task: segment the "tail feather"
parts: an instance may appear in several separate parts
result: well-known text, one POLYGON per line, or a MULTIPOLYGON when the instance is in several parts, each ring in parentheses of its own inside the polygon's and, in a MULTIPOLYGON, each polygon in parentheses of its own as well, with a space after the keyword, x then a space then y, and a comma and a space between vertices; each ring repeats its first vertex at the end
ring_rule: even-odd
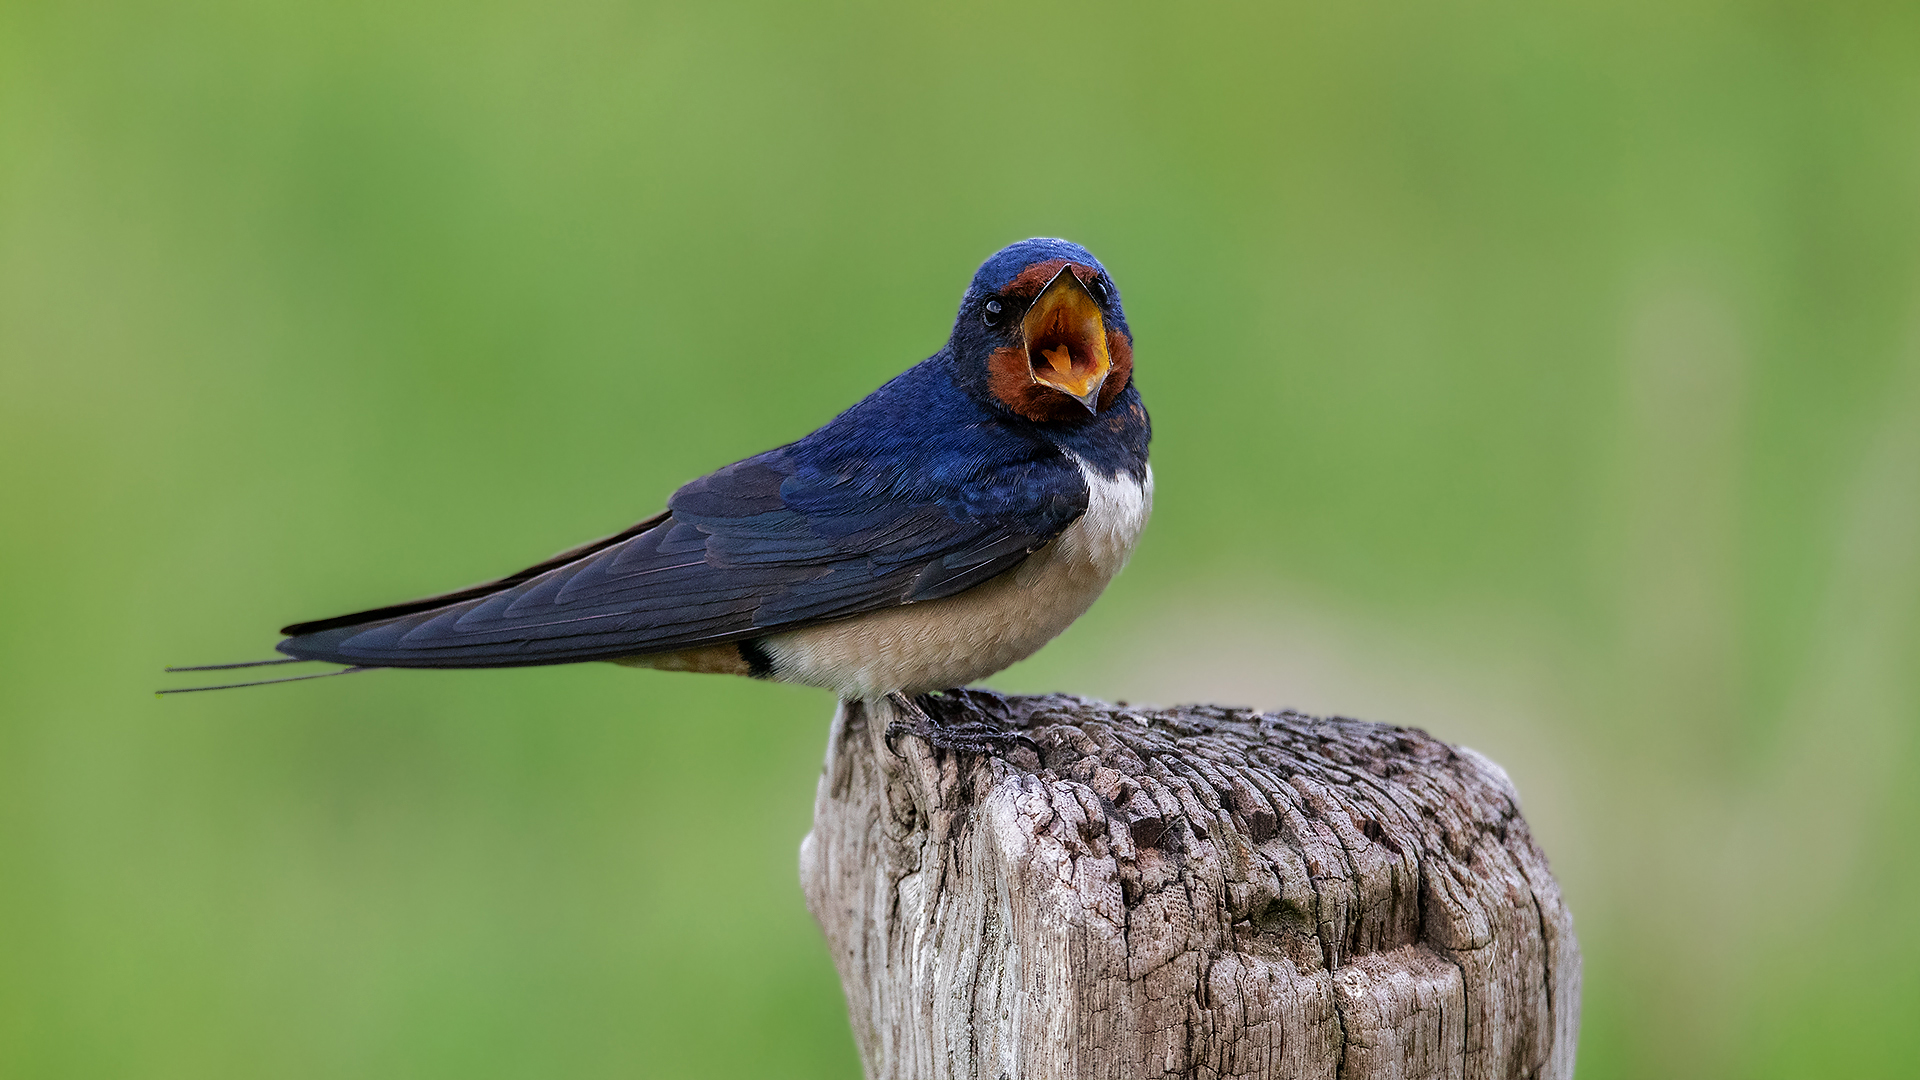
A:
MULTIPOLYGON (((375 669, 371 666, 350 666, 336 670, 311 674, 228 684, 156 690, 157 695, 234 689, 324 678, 375 669)), ((287 661, 269 661, 264 663, 303 662, 296 659, 287 661)), ((191 668, 169 669, 169 671, 190 670, 204 670, 191 668)), ((234 667, 251 666, 257 665, 226 665, 234 667)), ((214 665, 212 669, 218 669, 221 665, 214 665)))
MULTIPOLYGON (((275 647, 288 655, 284 658, 221 664, 166 667, 168 673, 233 670, 317 661, 342 664, 340 670, 256 681, 160 690, 160 694, 221 690, 330 677, 391 665, 367 662, 368 658, 339 656, 335 646, 375 623, 390 622, 426 612, 436 612, 514 588, 548 572, 579 561, 654 528, 670 516, 664 512, 617 533, 568 549, 538 564, 502 578, 436 596, 340 616, 290 625, 281 631, 289 636, 275 647)), ((465 663, 449 657, 447 662, 406 666, 498 666, 498 662, 465 663)))

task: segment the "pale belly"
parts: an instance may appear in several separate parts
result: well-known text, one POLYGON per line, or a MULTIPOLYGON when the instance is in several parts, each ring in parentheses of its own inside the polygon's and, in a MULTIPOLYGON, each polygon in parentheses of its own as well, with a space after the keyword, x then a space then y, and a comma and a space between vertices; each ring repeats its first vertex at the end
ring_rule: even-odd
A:
POLYGON ((773 662, 772 679, 832 689, 844 698, 875 698, 892 691, 916 693, 961 686, 992 674, 1036 652, 1086 611, 1126 562, 1144 528, 1151 509, 1152 481, 1150 469, 1143 484, 1123 476, 1112 480, 1089 475, 1089 510, 1054 540, 1013 570, 955 596, 898 607, 764 638, 760 643, 773 662))

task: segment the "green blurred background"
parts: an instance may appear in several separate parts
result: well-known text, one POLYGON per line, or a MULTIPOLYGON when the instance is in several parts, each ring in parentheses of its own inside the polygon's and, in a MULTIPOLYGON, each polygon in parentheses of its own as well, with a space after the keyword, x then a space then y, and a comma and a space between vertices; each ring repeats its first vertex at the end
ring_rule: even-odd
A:
POLYGON ((1920 10, 1911 4, 1648 2, 1171 7, 636 4, 4 1, 0 6, 0 1074, 10 1077, 857 1076, 837 982, 795 882, 831 700, 811 690, 601 667, 441 675, 398 673, 157 701, 161 665, 265 657, 282 623, 467 584, 650 514, 677 483, 805 432, 939 345, 977 261, 1013 238, 1055 233, 1092 246, 1125 289, 1156 433, 1157 516, 1129 572, 1063 640, 992 684, 1139 700, 1286 705, 1422 726, 1504 762, 1571 901, 1586 958, 1583 1077, 1911 1076, 1920 1063, 1920 165, 1920 10))

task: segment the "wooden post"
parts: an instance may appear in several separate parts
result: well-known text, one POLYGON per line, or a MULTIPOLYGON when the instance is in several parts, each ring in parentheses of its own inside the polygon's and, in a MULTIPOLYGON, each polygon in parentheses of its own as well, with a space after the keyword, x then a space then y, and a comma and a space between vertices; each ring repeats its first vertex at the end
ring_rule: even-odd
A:
POLYGON ((967 690, 921 700, 937 724, 978 734, 987 724, 1025 739, 997 752, 944 751, 909 733, 887 738, 889 706, 844 702, 835 717, 810 833, 801 847, 802 887, 835 957, 868 1078, 1138 1079, 1142 1077, 1571 1078, 1577 1032, 1580 962, 1570 917, 1501 768, 1475 752, 1442 743, 1416 729, 1204 706, 1149 711, 1061 696, 1013 698, 967 690))

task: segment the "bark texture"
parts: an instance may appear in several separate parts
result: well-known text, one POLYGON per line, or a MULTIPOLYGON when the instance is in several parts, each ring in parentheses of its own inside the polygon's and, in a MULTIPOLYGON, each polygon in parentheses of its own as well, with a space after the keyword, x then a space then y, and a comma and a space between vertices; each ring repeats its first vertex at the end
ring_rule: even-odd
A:
POLYGON ((809 905, 833 951, 869 1078, 1134 1078, 1147 1077, 1570 1078, 1577 1032, 1580 962, 1570 917, 1501 768, 1412 728, 1201 706, 1146 711, 1065 696, 1010 698, 970 690, 922 700, 936 722, 960 732, 1004 731, 1025 739, 985 753, 938 749, 916 735, 885 735, 893 715, 886 704, 843 703, 836 716, 800 870, 809 905))

